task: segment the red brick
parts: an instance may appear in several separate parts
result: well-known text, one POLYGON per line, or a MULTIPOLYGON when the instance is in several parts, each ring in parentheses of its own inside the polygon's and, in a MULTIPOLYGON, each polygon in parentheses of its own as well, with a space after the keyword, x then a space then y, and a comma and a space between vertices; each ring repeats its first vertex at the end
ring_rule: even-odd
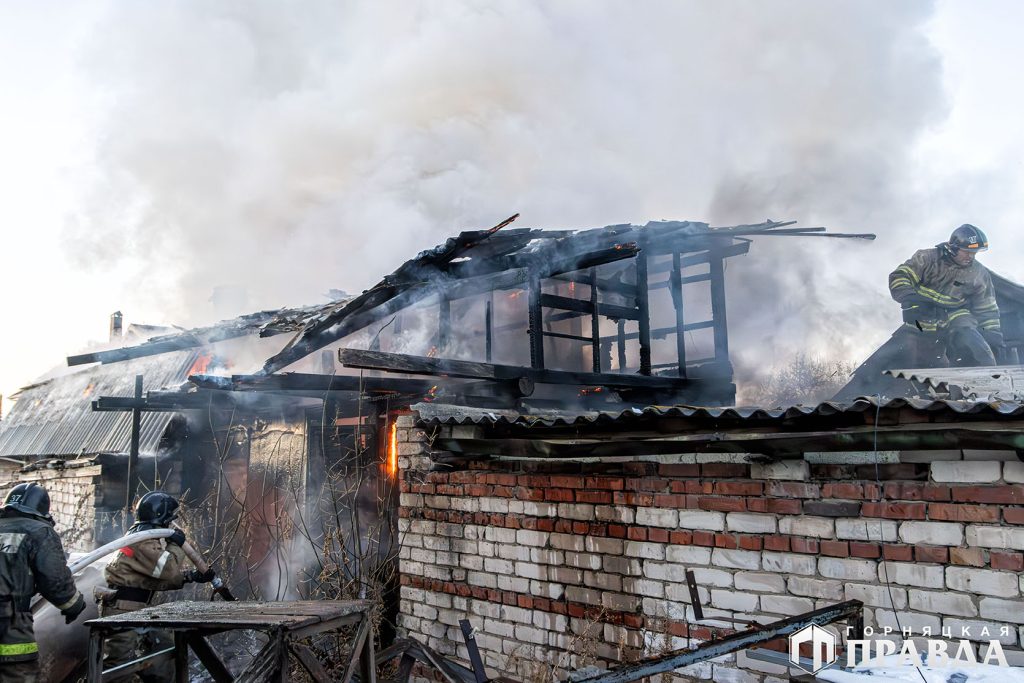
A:
POLYGON ((517 598, 518 607, 526 609, 532 609, 534 601, 532 597, 527 595, 519 595, 517 598))
POLYGON ((505 486, 516 486, 517 482, 517 478, 516 475, 510 474, 488 474, 485 478, 485 483, 489 484, 505 486))
POLYGON ((549 532, 554 531, 555 523, 555 519, 545 518, 543 519, 538 519, 536 525, 536 530, 541 531, 549 532))
POLYGON ((849 546, 850 556, 857 558, 875 559, 881 557, 881 549, 879 545, 874 543, 850 542, 849 546))
POLYGON ((948 501, 952 500, 950 487, 945 485, 937 485, 929 484, 924 486, 922 497, 927 501, 948 501))
POLYGON ((862 504, 861 515, 868 517, 880 517, 889 519, 922 520, 926 519, 927 504, 923 503, 875 502, 866 502, 862 504))
POLYGON ((599 504, 612 504, 612 492, 608 491, 600 491, 578 490, 575 493, 575 502, 599 504))
POLYGON ((509 498, 514 497, 516 489, 513 487, 501 485, 495 485, 492 489, 492 496, 509 498))
POLYGON ((948 548, 944 547, 928 546, 915 546, 914 551, 915 561, 922 562, 949 564, 949 555, 948 548))
POLYGON ((692 544, 696 545, 712 547, 714 546, 714 541, 715 535, 713 532, 697 531, 692 531, 692 544))
POLYGON ((647 537, 647 529, 644 527, 629 527, 628 531, 627 538, 631 540, 644 541, 647 537))
POLYGON ((687 496, 679 494, 654 494, 654 507, 673 508, 687 508, 687 496))
POLYGON ((693 536, 691 531, 672 531, 670 534, 670 543, 677 545, 690 545, 693 541, 693 536))
POLYGON ((849 483, 829 483, 822 486, 822 496, 829 498, 852 499, 862 499, 864 496, 863 486, 861 484, 849 483))
POLYGON ((550 478, 550 486, 557 488, 584 488, 584 478, 579 475, 552 475, 550 478))
POLYGON ((913 547, 909 545, 897 544, 887 544, 882 546, 882 555, 885 560, 898 561, 912 561, 913 557, 913 547))
POLYGON ((1019 505, 1024 504, 1024 485, 999 485, 995 486, 954 486, 950 488, 953 500, 958 501, 997 504, 1014 504, 1019 505))
POLYGON ((850 553, 849 550, 849 544, 844 541, 820 541, 820 551, 822 555, 837 557, 848 557, 850 553))
POLYGON ((907 480, 926 479, 928 475, 928 464, 921 465, 909 463, 887 463, 879 465, 860 465, 855 468, 856 474, 859 478, 870 479, 878 478, 884 480, 907 480))
POLYGON ((767 501, 767 511, 771 513, 780 514, 788 514, 797 515, 802 513, 802 503, 800 500, 776 498, 769 498, 767 501))
POLYGON ((620 478, 604 477, 587 477, 585 481, 585 487, 589 489, 603 489, 620 491, 625 489, 624 479, 620 478))
POLYGON ((1003 511, 1005 522, 1011 524, 1024 524, 1024 508, 1005 508, 1003 511))
POLYGON ((999 508, 995 507, 975 506, 946 503, 929 503, 928 508, 928 519, 933 520, 971 522, 999 522, 999 508))
POLYGON ((767 499, 760 497, 749 497, 744 500, 746 500, 747 510, 753 512, 767 512, 768 508, 767 499))
POLYGON ((856 501, 831 499, 829 500, 806 500, 803 504, 803 514, 828 517, 852 517, 859 516, 861 507, 861 503, 856 501))
POLYGON ((713 491, 713 482, 702 482, 693 480, 684 481, 684 492, 690 494, 711 494, 713 491))
POLYGON ((925 483, 915 482, 888 482, 883 485, 884 497, 893 500, 898 500, 919 501, 923 499, 925 483))
POLYGON ((744 498, 724 497, 701 497, 698 502, 699 509, 730 512, 746 510, 746 502, 744 498))
POLYGON ((821 497, 820 485, 800 482, 770 481, 766 488, 768 495, 786 498, 811 498, 816 499, 821 497))
POLYGON ((571 489, 557 488, 550 488, 545 490, 544 495, 545 500, 549 501, 564 502, 573 502, 574 498, 574 494, 571 489))
POLYGON ((652 542, 665 543, 669 542, 669 532, 667 529, 651 528, 648 531, 648 540, 652 542))
POLYGON ((763 482, 750 482, 722 481, 714 483, 714 493, 725 495, 752 496, 760 496, 763 492, 763 482))
POLYGON ((572 533, 581 535, 585 535, 591 533, 591 526, 589 523, 582 521, 574 521, 572 525, 572 533))
POLYGON ((730 549, 734 549, 737 548, 737 540, 734 535, 726 534, 715 534, 715 547, 730 549))
POLYGON ((660 475, 670 477, 695 477, 699 476, 699 466, 696 464, 661 464, 658 469, 660 475))
POLYGON ((810 539, 798 538, 795 537, 791 539, 791 547, 793 552, 800 553, 819 554, 819 541, 810 539))
POLYGON ((1024 554, 1020 553, 995 551, 990 551, 990 564, 993 569, 1001 569, 1015 571, 1024 571, 1024 554))
POLYGON ((789 552, 790 550, 790 536, 770 535, 764 538, 764 549, 772 551, 789 552))
POLYGON ((544 496, 545 492, 544 489, 538 488, 530 488, 519 486, 516 490, 516 498, 520 500, 533 501, 539 501, 544 500, 544 496))
POLYGON ((739 548, 747 550, 760 551, 763 547, 763 540, 761 536, 745 535, 738 536, 738 544, 739 548))
POLYGON ((703 477, 726 478, 749 478, 750 474, 750 466, 737 463, 706 463, 701 465, 701 473, 703 477))
POLYGON ((981 567, 985 565, 984 551, 976 548, 950 548, 950 559, 953 564, 957 565, 966 566, 981 567))
POLYGON ((627 532, 627 528, 625 525, 617 524, 609 524, 607 527, 607 536, 614 538, 626 538, 627 532))

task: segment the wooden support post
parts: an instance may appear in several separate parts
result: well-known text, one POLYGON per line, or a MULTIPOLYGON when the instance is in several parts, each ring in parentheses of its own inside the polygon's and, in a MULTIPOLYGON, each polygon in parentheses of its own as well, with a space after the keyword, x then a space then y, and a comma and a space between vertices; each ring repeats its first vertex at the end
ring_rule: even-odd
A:
POLYGON ((529 282, 529 293, 528 310, 530 345, 531 367, 542 370, 545 366, 544 359, 544 345, 543 322, 541 296, 541 282, 537 276, 531 275, 529 282))
POLYGON ((684 304, 681 259, 681 255, 677 252, 672 254, 672 263, 673 267, 670 277, 670 290, 675 311, 676 340, 678 364, 678 377, 686 378, 685 320, 684 315, 684 304))
POLYGON ((188 660, 188 649, 186 633, 181 631, 174 631, 174 655, 175 683, 188 683, 189 679, 188 660))
POLYGON ((450 342, 451 336, 451 300, 442 294, 439 299, 438 326, 438 356, 444 356, 450 342))
POLYGON ((617 357, 618 367, 620 372, 626 368, 626 344, 625 321, 621 319, 617 323, 617 357))
POLYGON ((494 299, 493 292, 490 292, 488 298, 485 302, 485 361, 489 363, 492 362, 493 352, 493 305, 494 299))
MULTIPOLYGON (((359 656, 359 669, 360 683, 377 683, 374 643, 372 628, 370 628, 360 649, 359 656)), ((363 618, 369 621, 369 614, 363 618)))
POLYGON ((590 287, 590 302, 592 307, 591 324, 591 332, 592 340, 591 344, 592 352, 592 368, 594 373, 601 373, 601 353, 599 309, 599 293, 597 272, 596 268, 590 268, 590 275, 591 282, 590 287))
POLYGON ((713 323, 715 358, 717 362, 727 361, 729 354, 726 308, 726 302, 724 268, 724 258, 717 254, 710 254, 710 292, 713 323))
MULTIPOLYGON (((141 422, 141 416, 142 412, 140 407, 143 396, 143 375, 135 375, 135 405, 132 409, 131 416, 131 426, 130 447, 128 465, 126 499, 125 507, 127 514, 126 521, 130 518, 134 498, 137 493, 139 484, 139 457, 141 422)), ((131 524, 127 521, 126 527, 131 524)))
POLYGON ((102 675, 103 669, 104 643, 104 632, 99 628, 90 628, 89 646, 87 668, 87 679, 88 683, 102 683, 103 679, 102 675))
POLYGON ((639 371, 641 375, 651 375, 651 346, 648 277, 648 258, 646 250, 641 249, 636 258, 636 285, 637 289, 636 306, 638 310, 639 352, 639 371))

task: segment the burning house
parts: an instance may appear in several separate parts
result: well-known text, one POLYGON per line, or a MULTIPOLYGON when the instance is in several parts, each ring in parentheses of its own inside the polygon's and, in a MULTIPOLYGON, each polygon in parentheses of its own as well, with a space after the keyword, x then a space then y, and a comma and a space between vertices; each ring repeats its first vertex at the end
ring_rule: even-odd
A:
MULTIPOLYGON (((729 349, 724 262, 748 252, 755 237, 840 235, 773 222, 717 229, 695 222, 661 222, 571 232, 508 228, 511 219, 491 229, 465 232, 407 262, 367 291, 320 307, 271 312, 67 359, 88 368, 24 390, 0 433, 0 455, 25 463, 17 478, 83 479, 69 496, 91 510, 88 538, 98 539, 120 520, 127 500, 155 485, 171 488, 195 511, 194 528, 243 593, 258 599, 372 597, 382 604, 381 643, 410 636, 432 652, 476 667, 475 681, 495 673, 531 680, 599 664, 612 672, 576 671, 580 681, 626 681, 679 669, 683 679, 777 680, 789 666, 770 646, 799 626, 848 620, 858 635, 864 626, 943 630, 989 619, 1007 627, 997 646, 1018 659, 1024 623, 1019 575, 1024 563, 1024 469, 1019 458, 1024 408, 1015 400, 879 397, 784 409, 737 409, 729 349), (476 629, 476 638, 465 637, 464 618, 476 629)), ((423 658, 452 680, 474 680, 473 674, 436 658, 423 658)), ((971 641, 979 658, 995 646, 979 638, 971 641)))

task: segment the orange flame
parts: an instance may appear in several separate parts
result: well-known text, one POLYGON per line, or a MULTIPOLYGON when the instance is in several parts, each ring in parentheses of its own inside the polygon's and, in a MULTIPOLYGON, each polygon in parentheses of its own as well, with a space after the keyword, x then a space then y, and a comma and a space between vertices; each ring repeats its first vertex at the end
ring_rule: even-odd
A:
POLYGON ((429 349, 427 353, 427 357, 434 358, 438 356, 439 351, 438 347, 435 345, 429 349))
POLYGON ((386 462, 385 467, 386 474, 392 479, 397 478, 398 472, 398 446, 397 423, 392 421, 389 432, 386 462))
POLYGON ((194 363, 186 374, 188 376, 202 374, 206 374, 213 359, 213 353, 208 354, 203 354, 197 357, 194 363))
POLYGON ((82 394, 83 398, 89 396, 92 392, 94 388, 94 383, 90 383, 85 389, 82 394))

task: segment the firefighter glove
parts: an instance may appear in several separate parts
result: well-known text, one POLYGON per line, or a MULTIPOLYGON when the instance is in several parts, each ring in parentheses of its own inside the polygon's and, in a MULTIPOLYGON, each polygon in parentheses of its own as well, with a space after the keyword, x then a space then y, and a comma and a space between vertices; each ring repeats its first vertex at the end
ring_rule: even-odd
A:
POLYGON ((167 543, 176 545, 181 546, 185 543, 186 539, 185 533, 180 529, 175 529, 174 533, 166 539, 167 543))
POLYGON ((62 614, 64 615, 66 624, 70 624, 75 621, 80 614, 85 610, 86 604, 84 596, 78 592, 77 597, 72 605, 64 610, 62 610, 62 614))
POLYGON ((205 572, 201 572, 198 570, 188 570, 184 573, 186 582, 195 583, 209 583, 215 578, 216 574, 212 568, 208 568, 205 572))

